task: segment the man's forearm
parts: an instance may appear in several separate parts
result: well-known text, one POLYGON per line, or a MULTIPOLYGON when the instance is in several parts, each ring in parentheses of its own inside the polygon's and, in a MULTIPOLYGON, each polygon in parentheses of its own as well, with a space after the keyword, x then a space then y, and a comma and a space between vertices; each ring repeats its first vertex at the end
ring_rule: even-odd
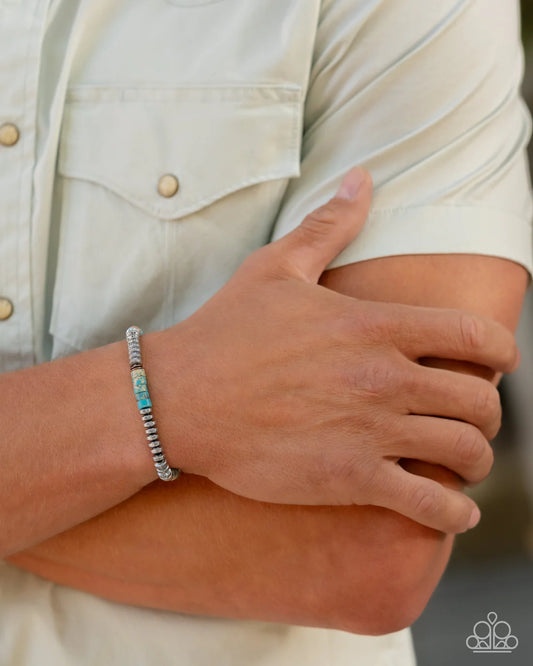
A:
MULTIPOLYGON (((446 564, 452 539, 382 508, 372 507, 306 507, 275 505, 248 500, 221 489, 200 477, 187 476, 171 487, 152 484, 126 502, 93 519, 26 552, 14 556, 10 561, 53 581, 123 603, 201 615, 262 620, 337 628, 365 634, 384 633, 406 626, 420 613, 446 564)), ((453 485, 445 470, 434 470, 432 475, 453 485)))
MULTIPOLYGON (((122 342, 35 367, 0 375, 0 411, 2 464, 0 470, 0 556, 28 547, 83 521, 126 499, 156 477, 132 392, 126 345, 122 342)), ((153 364, 168 366, 162 334, 154 333, 147 337, 146 345, 153 364)))

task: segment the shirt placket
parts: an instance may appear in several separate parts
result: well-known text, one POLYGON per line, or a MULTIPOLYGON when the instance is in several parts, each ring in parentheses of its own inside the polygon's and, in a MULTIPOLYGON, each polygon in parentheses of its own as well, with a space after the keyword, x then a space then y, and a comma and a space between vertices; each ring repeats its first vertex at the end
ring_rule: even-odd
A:
POLYGON ((0 373, 34 364, 34 355, 31 292, 31 245, 32 180, 35 163, 36 109, 42 40, 49 0, 0 0, 0 373))

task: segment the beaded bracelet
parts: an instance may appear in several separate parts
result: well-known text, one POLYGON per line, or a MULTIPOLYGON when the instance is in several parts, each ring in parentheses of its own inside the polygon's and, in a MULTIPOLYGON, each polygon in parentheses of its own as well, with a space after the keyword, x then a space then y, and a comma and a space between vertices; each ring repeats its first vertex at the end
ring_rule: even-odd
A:
POLYGON ((143 332, 138 326, 131 326, 126 332, 130 367, 134 393, 146 433, 149 446, 152 454, 155 467, 159 478, 164 481, 172 481, 178 478, 181 472, 180 468, 171 468, 166 459, 158 437, 156 423, 152 411, 152 404, 148 390, 146 374, 143 366, 139 339, 143 332))

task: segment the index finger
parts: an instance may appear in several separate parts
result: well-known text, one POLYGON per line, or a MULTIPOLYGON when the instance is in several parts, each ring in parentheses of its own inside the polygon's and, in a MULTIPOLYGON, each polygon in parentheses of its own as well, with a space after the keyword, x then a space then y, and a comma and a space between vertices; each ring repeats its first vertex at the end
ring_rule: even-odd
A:
POLYGON ((393 319, 390 329, 395 343, 399 350, 412 360, 424 357, 432 357, 469 362, 489 367, 496 371, 512 372, 518 367, 519 355, 514 336, 511 331, 497 321, 478 315, 460 310, 401 305, 395 305, 393 311, 387 315, 393 319))

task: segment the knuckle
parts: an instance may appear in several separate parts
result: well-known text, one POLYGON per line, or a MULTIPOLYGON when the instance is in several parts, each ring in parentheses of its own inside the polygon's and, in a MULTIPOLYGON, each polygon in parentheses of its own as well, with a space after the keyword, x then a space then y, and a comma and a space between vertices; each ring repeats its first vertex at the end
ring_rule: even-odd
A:
POLYGON ((490 446, 478 429, 472 426, 464 425, 458 431, 454 445, 454 452, 457 458, 463 466, 471 467, 476 465, 482 460, 490 446))
POLYGON ((501 406, 499 392, 493 385, 486 381, 485 380, 477 390, 474 396, 474 416, 482 422, 492 422, 501 418, 501 406))
POLYGON ((358 367, 352 377, 353 388, 368 395, 380 397, 388 395, 399 388, 401 381, 401 376, 397 368, 393 363, 389 363, 381 358, 376 358, 371 361, 358 367))
POLYGON ((320 476, 324 478, 327 482, 335 487, 342 486, 346 483, 352 480, 356 466, 354 459, 348 452, 342 450, 338 451, 330 449, 324 455, 321 460, 320 476))
POLYGON ((416 395, 424 391, 432 392, 434 390, 434 386, 431 382, 427 382, 425 377, 417 371, 417 366, 412 367, 407 364, 402 369, 400 381, 401 381, 401 391, 404 396, 416 395))
POLYGON ((385 304, 377 302, 366 302, 364 308, 364 317, 362 317, 362 324, 365 330, 371 335, 373 339, 389 344, 397 337, 398 329, 401 329, 405 323, 400 306, 393 304, 385 304))
POLYGON ((502 353, 502 362, 507 372, 511 372, 516 369, 519 356, 518 348, 515 337, 509 330, 502 326, 505 338, 506 338, 502 353))
POLYGON ((307 215, 302 222, 300 227, 307 236, 314 237, 321 239, 330 232, 330 227, 335 224, 342 213, 342 207, 338 201, 332 200, 319 207, 307 215))
POLYGON ((274 244, 263 246, 257 249, 244 258, 239 267, 235 275, 241 275, 249 277, 263 272, 265 267, 266 266, 272 263, 272 259, 276 256, 276 249, 274 248, 274 244))
POLYGON ((283 241, 286 239, 279 239, 255 250, 244 258, 231 280, 239 280, 247 282, 261 280, 265 279, 270 280, 278 280, 285 281, 289 277, 293 276, 295 271, 293 254, 288 251, 284 246, 283 241))
POLYGON ((348 335, 352 344, 355 338, 360 346, 366 345, 370 348, 391 348, 394 338, 395 318, 389 313, 384 312, 379 303, 360 301, 356 301, 356 307, 352 301, 349 307, 344 307, 337 315, 339 331, 344 332, 348 335))
POLYGON ((324 458, 321 465, 320 482, 326 485, 329 494, 338 505, 347 505, 354 503, 354 495, 364 492, 368 493, 372 484, 372 480, 375 476, 371 462, 363 456, 358 456, 355 451, 342 450, 333 455, 329 455, 324 458))
POLYGON ((411 502, 414 511, 416 515, 422 518, 430 519, 439 514, 442 510, 442 501, 440 495, 437 491, 438 489, 431 485, 420 485, 415 488, 412 494, 411 502))
POLYGON ((483 321, 473 315, 466 313, 460 313, 460 331, 462 344, 466 349, 476 351, 481 349, 484 347, 486 339, 486 334, 485 325, 483 321))
POLYGON ((367 346, 369 349, 388 344, 387 330, 382 322, 382 318, 371 305, 359 301, 356 308, 352 307, 343 307, 336 315, 332 330, 349 341, 352 347, 355 339, 359 346, 367 346))

